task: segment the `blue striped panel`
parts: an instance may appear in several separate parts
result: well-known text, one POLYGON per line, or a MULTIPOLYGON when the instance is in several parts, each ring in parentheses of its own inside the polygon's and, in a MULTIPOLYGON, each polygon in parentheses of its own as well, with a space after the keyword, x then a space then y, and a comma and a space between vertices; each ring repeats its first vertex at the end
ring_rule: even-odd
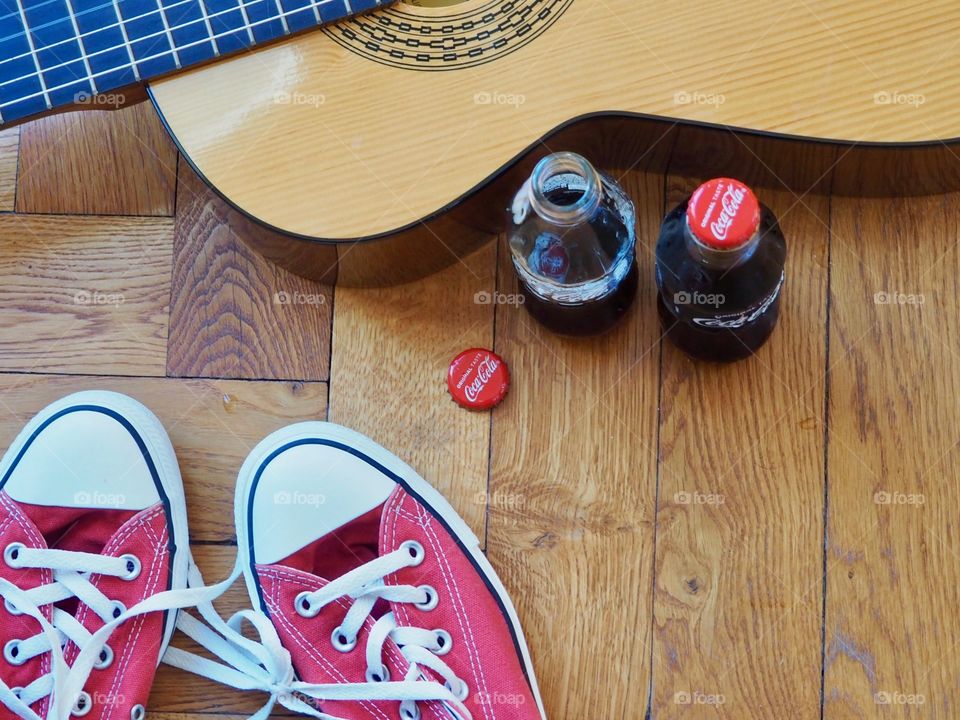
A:
POLYGON ((79 94, 89 94, 93 89, 82 58, 83 53, 70 19, 70 13, 65 0, 22 0, 24 12, 37 52, 37 56, 49 94, 50 101, 54 106, 72 103, 79 94))
POLYGON ((237 0, 200 0, 206 7, 218 46, 223 54, 251 47, 250 35, 246 29, 246 23, 237 0))
POLYGON ((287 23, 291 32, 295 32, 313 27, 317 25, 317 16, 315 8, 315 0, 281 0, 282 5, 287 23))
POLYGON ((41 91, 40 79, 35 75, 35 68, 33 58, 24 54, 29 52, 29 47, 19 15, 15 0, 0 0, 0 62, 0 112, 5 122, 28 116, 46 109, 46 104, 43 97, 35 94, 41 91), (16 80, 22 77, 26 79, 16 80))
POLYGON ((246 9, 256 42, 261 43, 267 42, 285 34, 283 23, 279 18, 280 12, 276 0, 246 0, 246 9))
POLYGON ((166 9, 166 15, 178 52, 180 61, 183 66, 195 64, 208 60, 216 56, 216 49, 210 39, 210 34, 204 21, 203 12, 198 0, 159 0, 166 9))
POLYGON ((75 14, 83 45, 86 50, 97 89, 102 93, 134 83, 136 79, 121 29, 118 25, 119 20, 113 3, 108 0, 70 0, 75 14))
POLYGON ((158 0, 122 0, 119 5, 129 39, 142 77, 149 77, 172 71, 177 68, 176 58, 165 30, 164 20, 158 0))

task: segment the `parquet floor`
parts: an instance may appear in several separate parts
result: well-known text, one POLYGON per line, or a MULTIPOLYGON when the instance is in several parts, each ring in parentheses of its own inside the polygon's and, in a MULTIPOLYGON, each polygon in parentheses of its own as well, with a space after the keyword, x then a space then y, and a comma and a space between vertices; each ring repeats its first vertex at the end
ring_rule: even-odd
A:
MULTIPOLYGON (((165 420, 183 465, 196 553, 209 579, 224 575, 233 561, 234 531, 229 522, 234 478, 243 457, 263 435, 291 421, 322 417, 357 428, 396 451, 448 495, 480 537, 516 601, 530 641, 552 719, 670 719, 960 718, 960 487, 957 482, 960 372, 960 198, 954 194, 887 201, 767 190, 761 198, 779 214, 791 248, 782 322, 771 342, 752 360, 729 368, 694 364, 659 340, 650 257, 661 215, 698 181, 674 170, 691 165, 677 142, 670 172, 634 171, 624 178, 640 212, 641 297, 630 318, 612 334, 583 342, 550 337, 514 306, 477 304, 476 293, 516 291, 506 256, 494 241, 467 261, 420 282, 382 290, 334 289, 294 278, 249 252, 224 223, 221 208, 177 154, 147 105, 118 112, 59 115, 0 134, 0 445, 5 445, 30 415, 61 394, 88 387, 119 389, 144 401, 165 420), (492 346, 509 361, 514 379, 511 395, 492 415, 462 412, 445 393, 448 360, 469 346, 492 346)), ((263 701, 161 669, 149 710, 163 720, 246 715, 263 701)), ((227 603, 245 602, 239 586, 227 603)))

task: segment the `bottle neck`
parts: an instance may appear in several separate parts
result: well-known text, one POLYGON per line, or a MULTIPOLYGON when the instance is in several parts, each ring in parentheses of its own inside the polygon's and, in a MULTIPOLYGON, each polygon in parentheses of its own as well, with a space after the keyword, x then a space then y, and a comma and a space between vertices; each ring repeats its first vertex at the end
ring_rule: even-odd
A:
POLYGON ((555 225, 572 226, 587 221, 595 214, 603 199, 603 185, 599 174, 586 159, 573 153, 564 152, 551 155, 541 160, 536 167, 530 181, 530 200, 532 208, 541 218, 555 225))
POLYGON ((739 246, 729 249, 717 249, 706 244, 696 237, 689 225, 688 221, 685 216, 683 222, 685 240, 688 252, 706 266, 717 269, 728 269, 748 260, 757 249, 761 235, 759 228, 748 241, 739 246))

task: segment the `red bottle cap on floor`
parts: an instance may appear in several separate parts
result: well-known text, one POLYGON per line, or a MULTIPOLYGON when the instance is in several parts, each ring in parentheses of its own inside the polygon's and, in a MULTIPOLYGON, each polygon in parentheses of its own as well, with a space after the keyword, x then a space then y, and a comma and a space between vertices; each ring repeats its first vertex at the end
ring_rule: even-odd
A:
POLYGON ((455 401, 463 407, 472 410, 484 410, 493 408, 500 404, 509 390, 510 378, 508 367, 501 357, 488 350, 475 348, 464 351, 451 362, 448 373, 448 389, 455 401))
POLYGON ((691 196, 686 213, 689 227, 697 239, 709 247, 721 250, 732 250, 748 242, 758 231, 760 219, 760 205, 754 193, 740 181, 728 178, 717 178, 702 184, 691 196))

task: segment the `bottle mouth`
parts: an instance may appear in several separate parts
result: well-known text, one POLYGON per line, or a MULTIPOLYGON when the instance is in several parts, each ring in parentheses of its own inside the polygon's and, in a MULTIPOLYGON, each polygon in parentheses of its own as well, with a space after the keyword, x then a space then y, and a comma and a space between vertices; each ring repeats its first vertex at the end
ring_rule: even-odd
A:
POLYGON ((600 205, 602 193, 600 176, 589 161, 576 153, 560 152, 545 157, 537 165, 531 177, 531 204, 538 215, 554 223, 562 225, 574 224, 593 214, 600 205))

